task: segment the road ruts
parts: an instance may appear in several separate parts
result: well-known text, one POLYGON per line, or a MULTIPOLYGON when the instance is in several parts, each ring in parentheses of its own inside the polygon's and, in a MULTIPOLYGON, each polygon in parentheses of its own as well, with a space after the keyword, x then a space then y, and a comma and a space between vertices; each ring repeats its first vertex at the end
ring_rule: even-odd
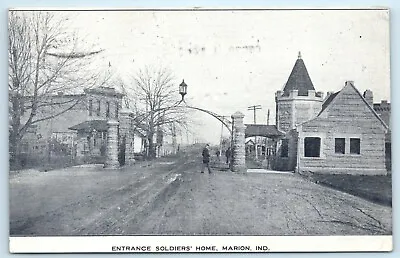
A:
POLYGON ((185 152, 179 158, 153 161, 149 166, 141 165, 112 172, 103 170, 69 169, 51 172, 34 176, 23 175, 10 179, 10 235, 387 235, 392 233, 392 209, 336 190, 312 183, 295 174, 274 174, 236 173, 214 170, 212 175, 200 173, 201 160, 200 151, 185 152))

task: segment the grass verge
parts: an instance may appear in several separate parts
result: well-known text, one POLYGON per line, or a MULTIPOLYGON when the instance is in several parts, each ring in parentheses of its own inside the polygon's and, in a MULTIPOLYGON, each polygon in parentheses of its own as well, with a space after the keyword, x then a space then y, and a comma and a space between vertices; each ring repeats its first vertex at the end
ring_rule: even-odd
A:
POLYGON ((373 202, 387 206, 392 206, 392 178, 391 174, 387 175, 353 175, 345 174, 341 175, 337 174, 304 173, 303 173, 303 176, 305 176, 312 181, 318 184, 326 185, 327 186, 365 199, 373 202))

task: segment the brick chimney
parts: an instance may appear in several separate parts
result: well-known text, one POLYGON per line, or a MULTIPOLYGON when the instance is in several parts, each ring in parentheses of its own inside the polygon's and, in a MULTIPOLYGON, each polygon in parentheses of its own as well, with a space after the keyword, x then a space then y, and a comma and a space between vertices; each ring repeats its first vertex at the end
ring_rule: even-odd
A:
POLYGON ((363 94, 364 99, 365 99, 370 106, 373 106, 373 92, 370 90, 366 90, 363 94))

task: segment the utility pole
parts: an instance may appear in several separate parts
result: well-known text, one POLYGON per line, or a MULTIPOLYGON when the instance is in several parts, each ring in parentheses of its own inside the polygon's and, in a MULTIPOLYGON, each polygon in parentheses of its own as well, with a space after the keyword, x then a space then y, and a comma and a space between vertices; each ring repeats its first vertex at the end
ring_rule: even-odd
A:
POLYGON ((267 116, 267 125, 269 125, 270 113, 270 109, 268 109, 267 116))
POLYGON ((254 120, 254 124, 256 124, 256 110, 260 110, 262 109, 261 105, 252 105, 254 106, 250 106, 249 105, 248 110, 252 110, 254 112, 253 115, 254 120))
MULTIPOLYGON (((260 110, 262 109, 261 105, 252 105, 254 106, 250 106, 249 105, 248 110, 252 110, 253 112, 254 125, 255 123, 256 125, 256 110, 260 110)), ((258 159, 258 151, 257 140, 257 136, 254 137, 255 143, 255 158, 258 159)))

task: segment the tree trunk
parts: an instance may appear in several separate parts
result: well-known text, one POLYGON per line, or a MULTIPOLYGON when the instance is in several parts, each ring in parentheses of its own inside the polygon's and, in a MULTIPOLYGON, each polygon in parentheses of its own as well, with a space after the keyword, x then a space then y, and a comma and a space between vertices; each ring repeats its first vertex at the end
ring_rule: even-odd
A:
POLYGON ((21 168, 20 155, 20 148, 19 148, 21 137, 20 139, 19 133, 21 121, 21 110, 20 99, 18 95, 16 95, 11 97, 12 105, 12 116, 10 132, 9 137, 9 155, 10 168, 14 169, 15 168, 21 168))
POLYGON ((10 169, 18 169, 23 167, 21 163, 20 154, 20 150, 19 146, 20 144, 20 140, 18 136, 16 138, 14 134, 15 133, 11 133, 9 140, 9 155, 10 169))
POLYGON ((156 155, 155 150, 155 146, 153 141, 154 135, 154 133, 150 132, 149 131, 148 138, 148 157, 151 159, 155 158, 156 155))
POLYGON ((155 158, 156 154, 155 152, 154 137, 155 128, 154 123, 154 112, 152 111, 150 111, 150 115, 148 127, 147 137, 148 141, 148 158, 151 159, 155 158))

